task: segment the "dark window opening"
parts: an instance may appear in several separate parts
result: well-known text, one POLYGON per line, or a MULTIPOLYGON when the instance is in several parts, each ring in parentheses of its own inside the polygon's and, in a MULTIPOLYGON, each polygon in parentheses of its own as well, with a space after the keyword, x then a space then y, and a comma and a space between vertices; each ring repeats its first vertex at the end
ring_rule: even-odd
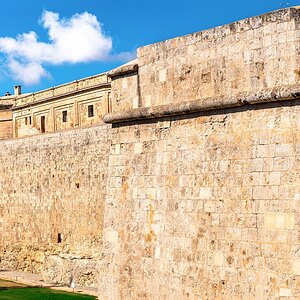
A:
POLYGON ((57 243, 62 243, 62 234, 60 233, 58 233, 57 243))
POLYGON ((29 125, 27 124, 31 125, 31 116, 27 117, 25 119, 25 125, 29 125))
POLYGON ((41 116, 41 132, 44 133, 45 131, 46 126, 45 121, 45 116, 41 116))
POLYGON ((94 115, 94 105, 88 105, 88 117, 93 117, 94 115))
POLYGON ((67 111, 63 111, 62 114, 62 120, 63 122, 67 122, 67 111))
POLYGON ((76 183, 76 187, 79 188, 79 183, 76 183))

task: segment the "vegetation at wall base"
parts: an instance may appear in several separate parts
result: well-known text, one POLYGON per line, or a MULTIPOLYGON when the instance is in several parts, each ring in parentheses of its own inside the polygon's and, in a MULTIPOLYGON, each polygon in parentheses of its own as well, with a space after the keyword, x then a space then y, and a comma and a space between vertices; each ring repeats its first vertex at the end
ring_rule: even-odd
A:
POLYGON ((28 287, 24 288, 0 288, 0 299, 3 300, 95 300, 96 298, 92 296, 77 294, 70 293, 54 290, 46 288, 37 288, 28 287))

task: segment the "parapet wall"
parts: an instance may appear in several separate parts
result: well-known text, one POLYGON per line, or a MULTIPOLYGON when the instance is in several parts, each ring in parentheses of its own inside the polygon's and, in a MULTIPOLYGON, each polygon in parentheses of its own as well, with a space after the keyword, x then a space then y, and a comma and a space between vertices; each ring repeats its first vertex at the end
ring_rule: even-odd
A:
POLYGON ((297 97, 300 93, 299 80, 299 73, 300 9, 296 7, 277 11, 196 33, 139 48, 137 61, 131 62, 131 69, 126 65, 108 73, 112 80, 112 102, 111 113, 103 119, 108 123, 118 122, 125 119, 138 119, 158 117, 169 115, 183 114, 193 111, 200 111, 226 107, 240 106, 249 103, 268 102, 297 97))
POLYGON ((256 93, 267 89, 291 85, 299 82, 299 57, 298 52, 300 44, 300 10, 296 8, 290 8, 247 19, 223 26, 139 48, 138 53, 138 61, 140 82, 141 104, 146 107, 208 98, 230 96, 234 99, 238 94, 249 93, 256 93))

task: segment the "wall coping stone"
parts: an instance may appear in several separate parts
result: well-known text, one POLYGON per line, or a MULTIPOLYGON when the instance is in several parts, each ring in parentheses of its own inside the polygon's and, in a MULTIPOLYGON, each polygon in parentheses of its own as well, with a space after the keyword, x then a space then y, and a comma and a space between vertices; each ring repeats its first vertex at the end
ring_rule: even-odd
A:
POLYGON ((208 111, 220 109, 237 107, 250 104, 251 105, 278 101, 289 100, 300 98, 300 84, 295 84, 295 85, 276 87, 271 89, 267 89, 253 93, 241 93, 237 96, 233 96, 212 97, 191 101, 173 104, 161 105, 150 107, 143 107, 104 115, 103 120, 106 123, 116 123, 135 120, 146 119, 150 119, 187 114, 197 112, 208 111))
POLYGON ((138 59, 136 59, 118 67, 107 72, 107 76, 110 78, 119 76, 128 74, 133 73, 138 71, 138 59))

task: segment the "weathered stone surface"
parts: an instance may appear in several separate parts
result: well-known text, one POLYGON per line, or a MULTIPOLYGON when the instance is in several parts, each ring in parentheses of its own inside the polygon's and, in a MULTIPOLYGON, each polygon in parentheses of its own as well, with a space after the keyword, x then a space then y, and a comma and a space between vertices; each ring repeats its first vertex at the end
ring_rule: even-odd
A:
MULTIPOLYGON (((111 113, 123 113, 123 111, 143 107, 151 108, 164 105, 173 105, 173 111, 176 105, 183 106, 185 102, 203 102, 202 106, 207 107, 206 102, 211 103, 221 99, 230 100, 235 103, 255 100, 259 101, 267 96, 273 99, 275 95, 266 95, 266 91, 270 92, 275 89, 275 94, 286 87, 291 87, 299 84, 298 68, 299 58, 298 53, 300 34, 298 23, 300 12, 299 8, 294 7, 239 21, 234 23, 139 48, 136 69, 136 60, 107 73, 112 77, 111 113), (126 73, 126 77, 121 75, 126 73)), ((299 90, 293 96, 299 95, 299 90)))
POLYGON ((243 106, 243 105, 282 101, 299 98, 300 94, 300 84, 296 84, 291 86, 284 86, 280 87, 253 93, 241 93, 233 97, 226 96, 222 97, 199 99, 201 100, 187 101, 176 104, 159 105, 151 107, 145 107, 108 113, 103 117, 103 121, 107 123, 116 123, 133 120, 148 119, 152 119, 170 116, 181 115, 189 113, 214 110, 218 110, 226 108, 243 106))
POLYGON ((298 56, 300 12, 298 8, 290 8, 205 31, 140 48, 138 52, 138 72, 130 74, 138 83, 139 106, 131 106, 135 97, 130 87, 121 89, 122 76, 112 79, 112 88, 118 92, 119 106, 112 95, 112 112, 103 117, 105 122, 112 123, 112 146, 108 169, 109 183, 107 193, 103 240, 104 244, 99 276, 99 299, 277 299, 281 297, 296 299, 300 298, 299 279, 299 179, 299 97, 298 56))
POLYGON ((141 102, 142 106, 148 106, 163 105, 214 97, 232 96, 234 99, 237 94, 244 92, 258 92, 271 88, 294 84, 299 82, 299 58, 298 51, 300 38, 299 31, 299 20, 300 10, 296 8, 290 8, 247 19, 230 24, 146 46, 138 49, 138 58, 141 102))
POLYGON ((125 75, 137 72, 138 70, 138 59, 133 60, 123 65, 112 70, 107 72, 107 76, 111 78, 114 77, 125 75))
POLYGON ((107 126, 101 126, 90 128, 43 135, 36 137, 5 141, 0 142, 0 258, 0 268, 24 270, 35 273, 42 273, 47 280, 69 283, 71 273, 78 284, 95 285, 97 276, 96 263, 101 256, 102 235, 105 191, 106 187, 108 155, 110 146, 110 132, 107 126), (62 241, 58 244, 58 234, 61 234, 62 241))
POLYGON ((118 124, 112 127, 112 146, 109 164, 109 180, 104 227, 104 258, 101 262, 100 273, 99 299, 278 299, 282 297, 300 298, 300 292, 297 283, 299 279, 299 210, 300 164, 298 146, 300 123, 300 100, 289 101, 256 105, 254 109, 250 106, 169 118, 118 124))
POLYGON ((108 77, 112 80, 111 92, 110 103, 110 107, 109 112, 116 113, 121 111, 134 109, 140 107, 140 93, 139 88, 138 65, 138 60, 136 59, 128 63, 110 71, 107 73, 108 77))
MULTIPOLYGON (((112 124, 0 142, 0 267, 42 273, 46 280, 69 283, 74 278, 78 284, 94 285, 98 275, 99 299, 300 299, 300 148, 299 40, 299 8, 289 8, 203 32, 144 47, 138 51, 138 67, 129 64, 109 73, 112 79, 109 112, 103 120, 112 124)), ((61 96, 66 87, 56 89, 61 96)), ((70 83, 70 89, 77 85, 70 83)))
POLYGON ((12 110, 12 107, 14 103, 13 97, 7 96, 3 97, 1 97, 0 102, 0 140, 3 139, 12 138, 13 134, 12 110))

